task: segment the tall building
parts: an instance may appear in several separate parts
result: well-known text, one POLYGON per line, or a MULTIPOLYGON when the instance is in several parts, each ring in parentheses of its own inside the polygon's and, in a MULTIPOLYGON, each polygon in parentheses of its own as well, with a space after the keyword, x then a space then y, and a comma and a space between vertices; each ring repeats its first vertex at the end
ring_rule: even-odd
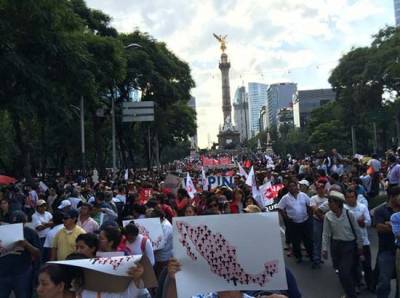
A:
POLYGON ((290 107, 292 104, 293 97, 297 90, 297 83, 281 83, 271 84, 267 92, 267 105, 269 121, 269 126, 276 126, 276 118, 278 110, 290 107))
POLYGON ((315 89, 311 90, 299 90, 295 95, 293 99, 293 111, 294 125, 299 128, 304 127, 311 115, 312 111, 329 102, 335 100, 336 94, 333 89, 315 89))
POLYGON ((394 0, 394 4, 395 16, 395 22, 396 26, 400 26, 400 0, 394 0))
POLYGON ((243 86, 236 89, 233 102, 234 114, 234 121, 236 129, 240 132, 240 143, 248 139, 249 139, 249 112, 248 101, 246 92, 246 88, 243 86))
MULTIPOLYGON (((198 147, 197 129, 196 128, 196 133, 195 135, 190 137, 191 148, 193 149, 197 149, 198 147)), ((196 98, 192 96, 191 97, 191 98, 187 104, 190 108, 192 108, 196 113, 196 98)), ((197 128, 197 124, 196 122, 196 126, 197 128)), ((197 120, 196 121, 197 123, 197 120)))
POLYGON ((253 137, 259 133, 260 129, 260 124, 259 120, 261 108, 267 104, 267 93, 268 85, 261 83, 250 82, 248 85, 248 91, 249 113, 249 138, 253 137))
POLYGON ((259 122, 260 128, 260 132, 264 131, 269 127, 268 122, 269 124, 268 117, 268 113, 267 108, 266 106, 262 106, 260 113, 259 122))

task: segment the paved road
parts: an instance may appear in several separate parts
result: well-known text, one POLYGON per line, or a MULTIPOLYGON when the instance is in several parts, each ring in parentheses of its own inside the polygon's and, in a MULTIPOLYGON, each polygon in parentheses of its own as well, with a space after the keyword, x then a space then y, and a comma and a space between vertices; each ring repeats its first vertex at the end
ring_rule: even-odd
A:
MULTIPOLYGON (((321 266, 321 269, 311 269, 311 262, 305 261, 300 264, 296 263, 294 257, 285 257, 286 264, 291 270, 295 276, 302 294, 303 298, 339 298, 344 294, 338 278, 332 267, 330 260, 321 266)), ((369 233, 371 244, 371 249, 373 265, 375 264, 375 261, 377 249, 377 237, 376 232, 372 229, 370 229, 369 233)), ((377 296, 369 292, 365 291, 358 296, 360 297, 371 298, 377 296)), ((394 297, 395 284, 393 280, 392 285, 392 297, 394 297)))

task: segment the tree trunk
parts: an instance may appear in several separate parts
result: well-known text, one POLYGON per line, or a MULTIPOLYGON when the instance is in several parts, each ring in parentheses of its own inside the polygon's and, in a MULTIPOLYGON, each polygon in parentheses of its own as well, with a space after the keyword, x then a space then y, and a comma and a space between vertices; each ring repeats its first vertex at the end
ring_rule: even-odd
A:
POLYGON ((25 178, 28 182, 28 183, 32 182, 31 167, 30 149, 30 145, 25 141, 25 137, 22 130, 20 120, 18 115, 14 114, 12 118, 13 120, 13 125, 15 132, 15 143, 19 149, 20 155, 17 159, 17 165, 19 165, 16 170, 16 174, 25 178))

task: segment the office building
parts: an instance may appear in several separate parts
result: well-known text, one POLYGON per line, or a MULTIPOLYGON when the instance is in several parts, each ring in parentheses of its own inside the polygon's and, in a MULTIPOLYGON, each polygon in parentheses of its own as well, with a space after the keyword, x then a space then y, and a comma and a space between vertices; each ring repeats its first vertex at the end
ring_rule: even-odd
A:
POLYGON ((333 89, 316 89, 312 90, 301 90, 296 93, 293 99, 293 113, 294 123, 295 127, 301 128, 305 126, 307 122, 311 115, 312 111, 334 100, 335 100, 336 95, 333 89))
POLYGON ((395 18, 395 23, 397 27, 400 26, 400 0, 394 0, 394 4, 395 18))
POLYGON ((233 102, 234 114, 234 122, 236 130, 240 132, 240 142, 242 142, 249 139, 249 112, 248 101, 246 92, 246 88, 243 86, 236 89, 233 102))
POLYGON ((269 126, 277 126, 276 119, 277 113, 279 109, 291 107, 293 99, 293 97, 297 90, 297 83, 278 83, 270 85, 267 92, 267 105, 269 121, 269 126))
POLYGON ((248 92, 249 114, 249 138, 256 136, 260 130, 260 122, 259 122, 261 107, 267 105, 267 93, 268 85, 261 83, 250 82, 248 85, 248 92))
MULTIPOLYGON (((195 135, 190 137, 191 148, 193 149, 197 149, 198 147, 197 129, 197 117, 196 119, 196 133, 195 135)), ((190 108, 192 108, 196 113, 196 98, 192 96, 191 97, 191 98, 187 104, 190 108)))

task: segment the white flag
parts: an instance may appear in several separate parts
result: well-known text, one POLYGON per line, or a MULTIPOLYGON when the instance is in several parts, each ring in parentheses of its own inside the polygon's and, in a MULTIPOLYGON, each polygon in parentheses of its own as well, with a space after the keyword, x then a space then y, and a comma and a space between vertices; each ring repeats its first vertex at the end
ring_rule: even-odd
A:
POLYGON ((246 172, 240 164, 238 161, 239 173, 239 175, 246 178, 246 179, 248 178, 248 174, 246 172))
POLYGON ((193 183, 191 178, 189 174, 190 173, 187 173, 186 182, 185 188, 188 193, 188 194, 191 199, 193 199, 196 192, 196 190, 193 183))
POLYGON ((126 180, 128 180, 129 176, 129 172, 127 168, 125 171, 124 178, 126 180))
POLYGON ((201 167, 201 177, 203 190, 207 191, 208 190, 209 182, 208 184, 208 179, 206 177, 205 172, 203 167, 201 167))
POLYGON ((251 187, 255 184, 256 184, 255 176, 254 171, 253 165, 247 177, 245 178, 247 178, 245 183, 249 186, 251 186, 251 187))

